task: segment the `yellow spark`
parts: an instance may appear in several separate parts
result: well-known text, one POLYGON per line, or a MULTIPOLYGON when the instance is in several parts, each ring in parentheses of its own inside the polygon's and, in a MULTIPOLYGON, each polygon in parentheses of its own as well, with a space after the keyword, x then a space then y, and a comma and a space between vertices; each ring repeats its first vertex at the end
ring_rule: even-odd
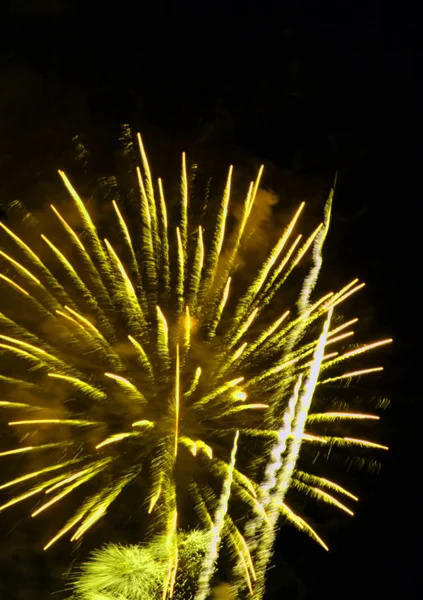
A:
POLYGON ((106 513, 106 508, 100 506, 92 515, 89 519, 85 521, 83 525, 77 530, 71 539, 71 541, 76 541, 80 539, 85 532, 90 527, 106 513))
POLYGON ((27 296, 30 296, 29 292, 28 292, 12 280, 6 276, 4 274, 0 273, 0 278, 2 279, 11 285, 16 289, 23 294, 27 296))
POLYGON ((235 391, 233 394, 233 398, 236 400, 245 401, 247 397, 247 395, 245 392, 241 391, 235 391))
POLYGON ((83 513, 82 515, 78 515, 75 519, 72 520, 63 528, 44 546, 43 550, 45 551, 47 550, 57 541, 64 535, 73 528, 73 526, 77 524, 83 517, 83 513))
POLYGON ((73 491, 73 490, 82 485, 97 475, 112 459, 106 459, 94 464, 91 469, 85 469, 81 475, 76 482, 69 486, 62 492, 55 496, 53 498, 31 513, 31 517, 35 517, 42 512, 47 509, 61 500, 73 491))
POLYGON ((43 263, 40 259, 22 239, 11 231, 7 226, 0 222, 0 226, 17 244, 35 263, 42 267, 43 267, 43 263))
POLYGON ((68 461, 51 466, 25 475, 10 481, 4 484, 0 485, 0 490, 5 489, 16 484, 18 484, 28 480, 39 476, 52 471, 57 470, 75 463, 82 459, 73 459, 75 460, 68 461))
POLYGON ((328 340, 332 338, 333 335, 335 335, 346 328, 350 327, 349 326, 358 322, 358 318, 354 318, 349 321, 342 324, 338 327, 330 331, 328 335, 328 340))
POLYGON ((179 310, 183 309, 182 308, 184 297, 184 264, 185 260, 184 255, 184 246, 182 241, 179 227, 176 228, 177 240, 177 245, 178 267, 177 280, 176 289, 178 300, 179 306, 179 310))
POLYGON ((236 412, 240 412, 245 410, 258 409, 265 409, 269 408, 269 404, 257 403, 251 403, 253 404, 249 404, 237 406, 230 408, 229 410, 222 413, 222 416, 228 415, 236 412))
POLYGON ((125 221, 115 200, 113 200, 112 203, 118 218, 121 227, 124 233, 124 236, 130 249, 132 250, 133 249, 131 237, 127 226, 125 221))
POLYGON ((0 506, 0 511, 2 511, 28 498, 33 496, 38 493, 42 490, 44 486, 39 486, 39 487, 35 489, 14 498, 10 501, 0 506))
POLYGON ((358 413, 336 412, 327 412, 325 413, 316 413, 308 415, 307 420, 310 424, 312 422, 329 421, 333 421, 339 419, 365 419, 378 420, 381 418, 376 415, 358 413))
MULTIPOLYGON (((357 285, 351 289, 346 293, 342 295, 341 296, 341 292, 337 292, 339 293, 333 298, 330 304, 331 307, 334 307, 343 302, 349 297, 365 287, 365 283, 362 283, 357 285)), ((356 280, 352 283, 354 283, 359 280, 356 280)))
POLYGON ((350 331, 335 337, 332 337, 328 340, 327 345, 329 345, 337 342, 352 336, 354 335, 354 331, 350 331))
POLYGON ((102 337, 100 332, 99 331, 89 320, 78 313, 68 306, 65 306, 65 310, 66 310, 73 315, 99 336, 102 337))
POLYGON ((132 423, 133 428, 134 427, 145 427, 149 428, 154 427, 154 422, 147 420, 142 420, 132 423))
POLYGON ((306 473, 302 471, 295 471, 295 477, 298 478, 306 483, 314 484, 320 487, 327 487, 327 488, 347 496, 355 501, 358 501, 358 498, 338 484, 329 480, 328 479, 306 473))
POLYGON ((318 535, 312 527, 305 521, 291 510, 286 503, 282 502, 280 504, 280 508, 283 513, 288 520, 300 530, 306 533, 314 540, 318 543, 327 551, 329 551, 328 547, 325 543, 318 535))
POLYGON ((150 229, 151 223, 151 217, 149 204, 146 193, 140 169, 137 166, 137 172, 139 185, 140 185, 142 201, 142 205, 145 211, 147 219, 147 225, 150 229))
POLYGON ((226 220, 227 220, 228 207, 230 196, 231 184, 233 169, 232 164, 229 169, 229 173, 227 179, 222 205, 221 215, 219 215, 218 222, 216 227, 217 239, 217 247, 216 252, 218 257, 220 254, 222 249, 225 233, 226 220))
POLYGON ((127 289, 131 296, 133 296, 136 300, 136 294, 132 283, 127 273, 115 251, 106 238, 104 241, 106 246, 113 258, 118 268, 125 283, 127 289))
POLYGON ((375 348, 392 343, 393 339, 389 338, 387 339, 381 340, 373 343, 367 344, 356 349, 350 351, 339 356, 336 360, 331 362, 330 364, 326 365, 326 368, 344 360, 349 359, 353 357, 374 349, 375 348))
POLYGON ((332 496, 326 492, 325 492, 319 488, 315 487, 311 488, 316 492, 318 496, 320 496, 327 501, 327 502, 336 506, 351 516, 354 516, 354 513, 347 507, 332 496))
POLYGON ((69 382, 74 385, 82 391, 91 396, 97 400, 102 400, 106 398, 106 395, 102 391, 95 387, 83 381, 78 378, 60 374, 54 373, 48 373, 49 377, 58 379, 69 382))
POLYGON ((34 419, 32 420, 26 420, 9 422, 8 425, 11 426, 22 425, 45 424, 60 424, 82 426, 98 425, 102 423, 92 421, 65 419, 34 419))
POLYGON ((162 210, 163 223, 166 230, 168 227, 167 215, 166 202, 165 203, 163 188, 162 181, 159 177, 158 181, 160 196, 161 212, 162 210))
POLYGON ((6 456, 10 455, 23 453, 28 452, 33 450, 37 447, 30 446, 28 447, 24 447, 7 451, 3 452, 0 453, 0 456, 6 456))
POLYGON ((129 432, 131 433, 126 433, 114 434, 107 438, 102 442, 95 446, 96 449, 99 449, 107 445, 120 441, 129 437, 133 437, 133 436, 138 434, 134 432, 133 432, 129 432))
POLYGON ((50 205, 51 208, 56 215, 59 219, 69 234, 74 240, 84 254, 85 254, 86 250, 77 234, 75 232, 69 225, 59 212, 54 205, 50 205))
POLYGON ((222 297, 217 308, 216 314, 213 319, 213 321, 210 326, 209 333, 209 338, 212 338, 219 323, 224 309, 229 295, 229 291, 231 282, 231 277, 228 277, 223 293, 222 297))
MULTIPOLYGON (((38 347, 26 342, 8 336, 2 335, 0 335, 0 339, 11 342, 28 349, 46 356, 51 356, 44 350, 38 347)), ((54 358, 56 357, 51 357, 54 358)))
POLYGON ((327 438, 320 436, 313 435, 311 434, 303 433, 302 435, 302 439, 304 440, 313 442, 314 441, 325 444, 328 443, 329 440, 327 438))
POLYGON ((129 340, 137 350, 139 353, 140 361, 142 365, 146 370, 151 378, 154 378, 153 373, 153 369, 150 361, 148 357, 141 344, 130 335, 127 336, 129 340))
POLYGON ((5 456, 24 453, 39 450, 66 445, 70 442, 58 442, 56 443, 52 443, 36 446, 30 446, 18 448, 3 452, 0 452, 0 457, 5 456))
POLYGON ((176 459, 178 448, 178 441, 179 421, 180 399, 180 375, 179 352, 179 346, 177 343, 176 348, 176 359, 175 382, 175 432, 174 451, 174 455, 176 459))
POLYGON ((17 261, 4 252, 5 251, 0 250, 0 255, 2 256, 17 268, 19 272, 20 272, 35 283, 40 286, 42 286, 40 280, 35 277, 32 273, 17 261))
POLYGON ((389 446, 382 445, 372 442, 365 440, 347 437, 342 438, 346 441, 354 444, 358 444, 366 447, 379 449, 388 450, 389 450, 389 446))
POLYGON ((186 163, 186 156, 184 151, 182 154, 182 162, 181 185, 181 194, 182 198, 181 207, 181 223, 182 239, 183 255, 187 254, 186 253, 187 235, 187 220, 188 198, 188 181, 186 163))
POLYGON ((196 371, 195 372, 194 377, 189 389, 188 390, 184 395, 186 398, 190 396, 195 390, 197 388, 202 371, 201 367, 197 367, 196 371))
POLYGON ((159 499, 161 495, 162 490, 162 486, 160 485, 159 485, 157 490, 153 497, 151 498, 149 506, 148 513, 149 515, 153 511, 154 507, 159 499))
POLYGON ((67 177, 63 171, 59 170, 58 172, 64 183, 67 189, 74 200, 79 210, 79 211, 87 225, 91 228, 94 228, 94 225, 88 212, 83 202, 80 197, 75 190, 67 177))

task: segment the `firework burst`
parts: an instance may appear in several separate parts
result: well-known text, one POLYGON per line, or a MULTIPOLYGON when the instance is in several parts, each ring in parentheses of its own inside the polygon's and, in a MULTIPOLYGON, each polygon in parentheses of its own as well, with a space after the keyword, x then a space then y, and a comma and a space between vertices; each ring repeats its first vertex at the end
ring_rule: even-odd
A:
POLYGON ((356 280, 315 300, 313 293, 322 263, 322 250, 329 226, 333 189, 326 204, 323 222, 304 239, 297 232, 304 204, 299 206, 261 267, 246 285, 243 258, 255 224, 251 222, 263 170, 249 186, 236 220, 229 211, 233 173, 231 166, 217 211, 197 213, 191 204, 193 183, 183 154, 177 219, 169 218, 163 182, 153 179, 142 141, 138 134, 139 161, 135 169, 127 206, 120 198, 115 179, 101 181, 113 193, 107 223, 96 226, 87 205, 64 171, 58 173, 69 195, 71 207, 50 205, 55 226, 42 232, 28 214, 24 218, 25 236, 0 223, 2 311, 0 315, 1 389, 0 407, 9 414, 8 427, 21 443, 2 448, 1 457, 21 456, 36 465, 0 485, 0 490, 18 490, 0 507, 1 511, 22 502, 28 503, 33 518, 76 496, 79 502, 69 519, 44 546, 46 550, 65 536, 77 541, 101 519, 127 489, 136 490, 154 532, 165 536, 168 564, 164 572, 164 596, 173 594, 178 566, 178 531, 188 523, 213 532, 211 547, 200 573, 198 600, 207 597, 221 539, 235 560, 239 582, 259 598, 280 515, 327 549, 318 534, 284 502, 291 487, 351 514, 348 504, 357 498, 335 482, 297 468, 301 445, 384 449, 380 444, 357 438, 332 436, 326 432, 333 423, 378 419, 377 415, 347 411, 312 412, 312 400, 318 393, 320 406, 326 387, 379 371, 380 367, 342 369, 344 361, 359 361, 362 355, 391 341, 387 340, 345 348, 357 319, 345 320, 334 311, 364 286, 356 280), (308 254, 313 265, 306 270, 294 306, 283 308, 280 291, 288 278, 296 279, 308 254))

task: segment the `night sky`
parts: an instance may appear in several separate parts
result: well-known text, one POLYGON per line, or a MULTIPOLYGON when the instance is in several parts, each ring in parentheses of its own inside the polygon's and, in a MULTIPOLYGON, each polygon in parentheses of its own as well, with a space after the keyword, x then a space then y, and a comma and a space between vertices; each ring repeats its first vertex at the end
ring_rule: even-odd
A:
MULTIPOLYGON (((376 339, 392 335, 396 344, 379 356, 386 369, 375 392, 392 400, 376 433, 390 448, 379 474, 350 471, 345 480, 361 499, 355 519, 324 512, 317 526, 331 547, 329 555, 294 530, 282 529, 269 582, 269 598, 334 599, 417 598, 417 572, 420 451, 418 444, 420 349, 415 338, 419 325, 421 232, 417 232, 421 199, 419 170, 421 166, 422 26, 411 6, 401 3, 390 13, 382 2, 355 3, 270 2, 154 3, 147 8, 122 1, 109 5, 68 0, 13 0, 1 3, 0 68, 0 211, 14 197, 37 207, 56 186, 56 170, 69 164, 73 137, 80 134, 95 154, 99 170, 111 168, 120 124, 127 123, 142 131, 153 162, 166 169, 169 155, 185 150, 199 162, 223 175, 229 162, 251 171, 264 162, 267 183, 289 203, 308 200, 312 214, 318 214, 336 171, 339 175, 332 227, 325 251, 325 281, 330 285, 358 276, 368 284, 357 307, 363 317, 365 334, 376 339)), ((0 599, 43 600, 63 586, 60 577, 72 554, 66 544, 48 558, 39 551, 41 540, 37 524, 23 521, 24 511, 0 513, 0 599)))

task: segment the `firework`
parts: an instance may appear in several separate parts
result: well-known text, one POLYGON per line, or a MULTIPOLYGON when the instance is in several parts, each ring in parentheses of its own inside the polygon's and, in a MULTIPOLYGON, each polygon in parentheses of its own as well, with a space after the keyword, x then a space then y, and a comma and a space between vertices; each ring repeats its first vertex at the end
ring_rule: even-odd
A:
POLYGON ((290 487, 352 514, 340 498, 356 501, 355 496, 322 476, 298 469, 301 445, 385 449, 382 445, 363 439, 328 435, 327 427, 336 422, 378 419, 377 415, 345 410, 313 412, 313 398, 318 394, 320 407, 327 387, 380 371, 379 366, 342 369, 343 361, 358 361, 365 353, 389 343, 389 339, 343 349, 353 335, 355 320, 334 316, 340 305, 364 286, 356 280, 317 299, 312 297, 322 263, 322 250, 329 226, 333 189, 325 206, 324 220, 304 239, 297 233, 304 203, 294 214, 262 265, 245 285, 245 259, 254 228, 253 216, 263 169, 249 187, 235 219, 230 211, 233 170, 231 166, 217 210, 199 212, 193 201, 193 183, 183 154, 178 216, 169 215, 163 182, 154 180, 141 138, 138 134, 139 160, 134 172, 127 203, 120 199, 115 179, 108 180, 111 213, 97 225, 67 174, 58 172, 70 198, 65 207, 50 205, 55 224, 44 233, 28 214, 24 220, 25 236, 0 223, 3 309, 0 314, 1 408, 11 416, 7 426, 20 443, 2 448, 1 457, 22 456, 23 473, 0 485, 0 490, 18 490, 0 507, 0 511, 25 501, 33 518, 76 495, 80 501, 66 523, 43 545, 46 550, 66 535, 75 542, 103 518, 126 489, 136 489, 153 530, 163 535, 167 564, 161 576, 164 598, 173 596, 180 559, 178 538, 187 509, 194 524, 212 533, 212 541, 202 567, 198 598, 206 598, 221 540, 234 560, 240 586, 260 598, 280 515, 326 548, 318 534, 285 503, 290 487), (303 272, 296 305, 283 308, 281 292, 288 279, 296 281, 303 272), (325 425, 325 435, 319 434, 318 423, 325 425), (313 266, 302 266, 307 255, 313 266))
MULTIPOLYGON (((163 586, 167 568, 166 539, 161 535, 146 545, 124 546, 110 544, 99 550, 93 552, 89 560, 78 568, 71 581, 72 600, 95 600, 101 597, 105 600, 114 600, 119 597, 128 600, 160 599, 163 594, 163 586)), ((195 530, 179 536, 179 554, 181 567, 174 588, 174 600, 194 600, 195 581, 199 574, 203 560, 210 542, 210 532, 195 530)))

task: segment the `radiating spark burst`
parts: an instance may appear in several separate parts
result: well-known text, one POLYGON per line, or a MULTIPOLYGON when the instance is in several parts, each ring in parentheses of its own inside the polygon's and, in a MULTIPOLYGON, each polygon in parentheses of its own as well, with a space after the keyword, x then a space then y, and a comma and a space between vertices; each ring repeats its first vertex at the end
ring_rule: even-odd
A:
POLYGON ((70 197, 71 210, 50 205, 58 226, 45 233, 38 228, 30 234, 31 242, 0 223, 1 304, 0 321, 0 406, 13 415, 9 422, 11 437, 21 436, 22 447, 8 439, 0 456, 26 459, 24 473, 0 485, 0 490, 26 484, 0 510, 37 496, 40 501, 29 510, 34 518, 64 501, 78 488, 86 498, 52 539, 45 543, 45 550, 66 535, 77 541, 104 516, 130 484, 142 488, 145 518, 158 533, 168 536, 169 553, 160 584, 166 597, 174 595, 179 566, 177 515, 185 514, 182 499, 190 489, 196 514, 191 524, 216 532, 205 558, 209 578, 220 541, 232 552, 246 587, 258 598, 262 596, 266 570, 280 514, 326 548, 318 534, 284 502, 291 487, 349 513, 353 512, 332 494, 357 499, 339 484, 296 468, 302 444, 382 450, 387 446, 358 438, 331 436, 326 429, 334 424, 376 420, 379 416, 351 411, 312 412, 314 397, 323 403, 325 390, 381 371, 381 367, 362 368, 362 355, 390 343, 391 339, 348 347, 357 319, 344 320, 333 311, 364 286, 356 279, 318 299, 313 296, 322 263, 322 249, 329 227, 333 188, 326 205, 324 221, 303 239, 297 231, 305 203, 295 211, 262 266, 246 267, 243 258, 249 244, 254 204, 264 169, 249 186, 237 219, 233 219, 233 167, 229 172, 217 210, 204 208, 200 224, 185 153, 182 160, 181 193, 177 221, 172 221, 162 180, 154 181, 141 136, 138 137, 139 154, 128 206, 117 196, 110 202, 110 221, 98 228, 77 188, 63 171, 58 172, 70 197), (281 309, 279 290, 295 271, 303 274, 296 305, 281 309), (304 270, 302 259, 310 253, 313 266, 304 270), (306 429, 324 424, 324 436, 306 429), (347 359, 351 370, 336 370, 347 359), (31 457, 37 453, 37 467, 31 467, 31 457), (239 518, 231 519, 234 505, 239 518))

